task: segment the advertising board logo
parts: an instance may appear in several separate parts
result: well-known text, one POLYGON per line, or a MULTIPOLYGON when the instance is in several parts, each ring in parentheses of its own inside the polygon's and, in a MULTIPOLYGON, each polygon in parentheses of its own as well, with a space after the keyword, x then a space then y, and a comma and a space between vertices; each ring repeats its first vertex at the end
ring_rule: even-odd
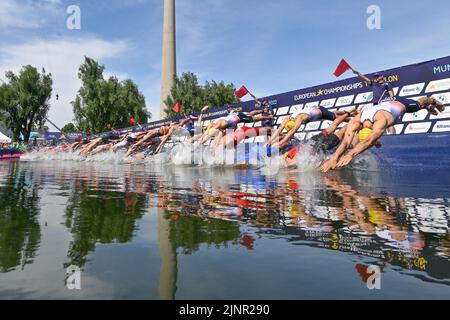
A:
POLYGON ((405 131, 405 134, 422 133, 427 133, 429 130, 431 126, 431 122, 423 122, 425 123, 420 123, 412 124, 408 125, 405 131))
POLYGON ((446 132, 450 131, 450 121, 440 121, 436 123, 433 129, 433 132, 446 132))
POLYGON ((413 113, 406 113, 403 118, 403 122, 418 121, 425 120, 428 114, 426 110, 420 110, 420 111, 413 113))
POLYGON ((441 91, 445 91, 450 89, 450 78, 446 78, 446 79, 431 81, 428 85, 425 92, 428 93, 441 91))
POLYGON ((306 125, 305 130, 308 131, 314 130, 318 130, 320 127, 321 122, 320 121, 316 121, 314 122, 310 122, 306 125))
POLYGON ((319 106, 319 101, 313 101, 315 102, 310 102, 305 104, 305 108, 315 107, 319 106))
POLYGON ((421 93, 425 85, 425 83, 417 83, 419 84, 415 84, 404 86, 401 90, 399 94, 401 96, 407 96, 416 95, 421 93))
POLYGON ((340 97, 337 99, 336 106, 338 107, 342 106, 349 105, 352 103, 355 96, 354 95, 350 95, 348 96, 340 97))
POLYGON ((450 103, 450 93, 443 93, 435 95, 434 96, 435 98, 441 102, 441 103, 446 104, 450 103))
POLYGON ((336 98, 331 99, 323 100, 320 105, 323 107, 328 108, 330 108, 334 106, 336 101, 336 98))
POLYGON ((286 115, 288 113, 289 107, 280 107, 282 108, 278 108, 277 112, 276 110, 276 115, 286 115))
POLYGON ((364 93, 358 94, 355 100, 355 103, 360 103, 371 102, 373 98, 373 93, 371 92, 368 92, 364 93))

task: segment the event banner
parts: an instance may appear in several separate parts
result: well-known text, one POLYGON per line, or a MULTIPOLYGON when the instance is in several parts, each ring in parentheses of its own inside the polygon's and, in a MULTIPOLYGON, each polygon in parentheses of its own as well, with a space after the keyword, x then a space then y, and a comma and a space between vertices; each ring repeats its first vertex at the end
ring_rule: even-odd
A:
MULTIPOLYGON (((412 134, 436 132, 450 132, 450 56, 429 61, 382 71, 386 81, 390 83, 394 88, 395 95, 412 99, 432 95, 446 105, 445 111, 436 116, 430 115, 424 110, 411 114, 405 114, 400 124, 396 125, 396 134, 412 134)), ((284 117, 306 107, 313 106, 322 106, 331 110, 341 109, 343 110, 370 105, 373 97, 371 86, 356 76, 348 79, 265 97, 273 108, 276 117, 275 122, 278 126, 284 117)), ((205 125, 212 119, 226 116, 229 107, 246 112, 254 110, 259 107, 253 100, 234 105, 211 110, 205 118, 205 125)), ((299 138, 308 138, 328 126, 330 121, 316 121, 301 127, 298 134, 299 138)), ((146 124, 146 128, 156 128, 179 119, 173 118, 146 124)), ((374 73, 366 75, 371 78, 374 73)), ((255 128, 261 124, 255 123, 255 128)))
MULTIPOLYGON (((421 134, 435 132, 450 132, 450 56, 429 61, 382 71, 386 81, 392 84, 396 96, 414 99, 425 96, 434 96, 446 105, 445 111, 436 116, 430 115, 424 110, 411 114, 405 114, 401 123, 396 125, 396 134, 421 134)), ((332 110, 346 110, 356 107, 360 108, 371 104, 373 96, 371 86, 358 77, 353 77, 348 79, 274 95, 262 99, 268 100, 273 108, 275 116, 274 122, 277 126, 282 122, 283 118, 306 107, 315 106, 321 106, 332 110)), ((230 108, 240 111, 249 112, 260 107, 253 100, 211 110, 204 118, 204 125, 208 124, 211 120, 225 116, 230 108)), ((298 138, 303 139, 311 137, 327 127, 330 122, 325 120, 312 122, 302 126, 297 134, 298 138)), ((158 128, 171 123, 180 119, 179 117, 152 122, 144 125, 118 130, 124 133, 130 131, 135 131, 158 128)), ((247 142, 258 141, 261 137, 247 140, 247 142)), ((258 127, 260 123, 254 123, 254 127, 258 127)), ((366 75, 371 78, 374 73, 366 75)), ((74 135, 67 138, 76 138, 74 135)))

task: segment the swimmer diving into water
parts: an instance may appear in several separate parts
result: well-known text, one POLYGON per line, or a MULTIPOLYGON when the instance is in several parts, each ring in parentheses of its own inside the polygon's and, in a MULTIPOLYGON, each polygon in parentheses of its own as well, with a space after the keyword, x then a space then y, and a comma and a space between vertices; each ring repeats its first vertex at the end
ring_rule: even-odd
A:
POLYGON ((365 108, 361 113, 350 122, 346 131, 345 137, 336 151, 329 160, 325 161, 321 167, 321 172, 327 172, 336 168, 343 167, 349 164, 355 157, 369 149, 376 144, 384 133, 386 129, 394 125, 400 121, 405 113, 413 113, 425 109, 431 114, 435 115, 444 110, 445 106, 433 97, 424 97, 417 100, 401 98, 397 98, 397 100, 384 102, 380 104, 365 108), (359 143, 352 149, 352 142, 356 133, 361 130, 362 136, 359 143))

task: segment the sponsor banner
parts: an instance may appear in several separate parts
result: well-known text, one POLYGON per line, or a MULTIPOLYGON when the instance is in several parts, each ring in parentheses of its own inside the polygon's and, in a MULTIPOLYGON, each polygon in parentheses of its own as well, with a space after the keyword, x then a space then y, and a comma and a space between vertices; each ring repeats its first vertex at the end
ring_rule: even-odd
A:
POLYGON ((338 98, 336 103, 336 107, 339 107, 348 105, 352 104, 352 103, 354 99, 355 95, 347 95, 349 96, 340 97, 338 98))
POLYGON ((419 112, 413 113, 406 113, 403 117, 403 122, 421 121, 426 119, 428 112, 425 110, 420 110, 419 112))
POLYGON ((439 115, 438 116, 432 115, 430 115, 430 120, 442 119, 446 118, 450 118, 450 107, 445 107, 445 110, 443 112, 439 113, 439 115))
POLYGON ((319 127, 323 130, 328 128, 332 123, 332 121, 328 120, 324 120, 322 123, 321 127, 319 127))
POLYGON ((432 96, 434 97, 439 101, 444 104, 450 104, 450 93, 448 92, 445 93, 435 94, 432 96))
POLYGON ((358 94, 355 100, 355 102, 356 104, 363 103, 371 102, 373 98, 373 93, 371 92, 367 92, 359 94, 358 94))
POLYGON ((295 114, 302 110, 304 105, 303 104, 301 105, 295 105, 290 108, 289 114, 295 114))
POLYGON ((435 132, 446 132, 450 131, 450 120, 448 121, 440 121, 436 122, 436 123, 432 131, 435 132))
POLYGON ((441 91, 445 91, 450 90, 450 78, 446 78, 446 79, 431 81, 428 85, 425 92, 427 93, 431 93, 441 91))
MULTIPOLYGON (((352 105, 359 107, 372 103, 373 94, 371 88, 357 77, 352 77, 333 82, 261 98, 269 101, 276 112, 274 122, 280 124, 284 115, 293 113, 302 109, 304 105, 311 106, 321 105, 340 108, 352 105)), ((407 97, 424 95, 432 93, 444 99, 446 104, 449 104, 450 74, 448 67, 450 63, 450 56, 387 70, 378 70, 386 75, 385 80, 392 85, 396 94, 407 97)), ((205 116, 205 120, 215 119, 227 115, 227 109, 231 107, 239 111, 248 112, 255 110, 255 102, 251 100, 230 106, 225 106, 212 110, 205 116)), ((419 121, 428 121, 420 113, 417 118, 415 115, 404 119, 413 123, 414 127, 406 130, 411 123, 406 122, 404 131, 413 132, 421 131, 415 127, 419 121)), ((150 123, 144 126, 150 129, 157 128, 161 126, 180 119, 181 117, 162 120, 150 123)), ((437 119, 448 116, 444 115, 436 118, 430 118, 433 127, 437 119)), ((326 126, 323 122, 320 127, 326 126)), ((138 130, 137 127, 131 130, 138 130)))
POLYGON ((399 96, 405 97, 406 96, 411 96, 420 94, 425 86, 425 83, 423 82, 421 83, 404 86, 401 90, 399 94, 399 96))
POLYGON ((322 121, 313 121, 315 122, 310 122, 306 125, 305 130, 307 131, 318 130, 320 128, 321 122, 322 121))
POLYGON ((412 123, 406 126, 406 128, 404 134, 424 133, 427 133, 431 127, 432 122, 423 122, 421 123, 412 123))
POLYGON ((334 107, 336 100, 336 98, 332 98, 332 99, 323 100, 320 104, 320 106, 327 108, 331 108, 334 107))
POLYGON ((314 107, 320 106, 319 105, 319 101, 312 101, 314 102, 310 102, 305 104, 305 108, 314 107))
POLYGON ((398 135, 403 133, 403 129, 405 125, 403 124, 396 124, 398 125, 394 125, 395 133, 396 134, 398 135))
POLYGON ((289 110, 289 106, 285 107, 281 107, 280 109, 279 107, 276 113, 277 116, 281 115, 285 115, 287 114, 289 110))

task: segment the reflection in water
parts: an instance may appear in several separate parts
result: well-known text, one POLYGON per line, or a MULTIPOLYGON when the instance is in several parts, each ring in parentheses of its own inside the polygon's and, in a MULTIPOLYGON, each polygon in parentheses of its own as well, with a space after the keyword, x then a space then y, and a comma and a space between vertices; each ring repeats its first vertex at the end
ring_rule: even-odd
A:
POLYGON ((75 265, 82 268, 86 263, 86 257, 90 252, 94 250, 97 243, 105 244, 114 243, 125 243, 131 241, 136 227, 135 220, 141 218, 146 207, 147 203, 145 196, 136 194, 128 193, 105 192, 97 190, 92 192, 81 182, 77 189, 73 189, 68 201, 65 218, 65 225, 69 231, 73 236, 73 240, 70 246, 68 254, 69 261, 66 266, 75 265))
MULTIPOLYGON (((236 248, 247 254, 265 252, 265 263, 271 264, 272 255, 267 242, 284 241, 283 251, 290 252, 290 259, 297 259, 291 248, 309 247, 325 260, 335 252, 340 254, 345 261, 351 261, 354 278, 349 277, 347 281, 366 281, 368 264, 377 264, 384 273, 392 270, 424 285, 450 285, 450 208, 448 195, 450 175, 443 172, 437 182, 429 172, 380 172, 342 171, 327 175, 284 170, 274 177, 265 177, 256 169, 230 169, 216 168, 102 164, 88 163, 21 163, 0 164, 0 266, 3 273, 33 262, 33 257, 39 255, 40 231, 40 201, 49 201, 53 195, 64 199, 64 204, 59 204, 64 231, 72 237, 67 248, 64 267, 74 264, 89 270, 100 261, 101 252, 97 253, 99 244, 107 244, 112 255, 122 255, 119 244, 127 244, 130 248, 138 248, 142 237, 157 244, 159 260, 142 260, 145 252, 131 258, 126 267, 132 272, 138 267, 144 270, 159 270, 158 277, 148 281, 156 286, 157 299, 175 299, 184 288, 180 258, 200 256, 205 252, 220 252, 224 263, 228 260, 231 248, 236 248), (147 225, 147 213, 155 213, 156 219, 147 225)), ((227 274, 223 274, 229 281, 228 285, 239 287, 244 285, 227 274)), ((319 274, 320 270, 310 270, 311 274, 303 274, 306 278, 319 274)), ((316 285, 319 290, 318 298, 327 283, 316 285)), ((296 297, 297 291, 288 291, 287 297, 296 297)), ((111 286, 121 286, 109 278, 111 286)), ((125 297, 134 297, 132 292, 125 297)), ((220 274, 220 268, 214 272, 220 274)))
POLYGON ((39 208, 39 198, 32 171, 28 170, 19 170, 17 163, 12 162, 7 170, 2 171, 2 182, 0 188, 0 272, 9 272, 19 266, 23 269, 27 264, 31 264, 38 248, 41 236, 40 226, 38 222, 39 208))

